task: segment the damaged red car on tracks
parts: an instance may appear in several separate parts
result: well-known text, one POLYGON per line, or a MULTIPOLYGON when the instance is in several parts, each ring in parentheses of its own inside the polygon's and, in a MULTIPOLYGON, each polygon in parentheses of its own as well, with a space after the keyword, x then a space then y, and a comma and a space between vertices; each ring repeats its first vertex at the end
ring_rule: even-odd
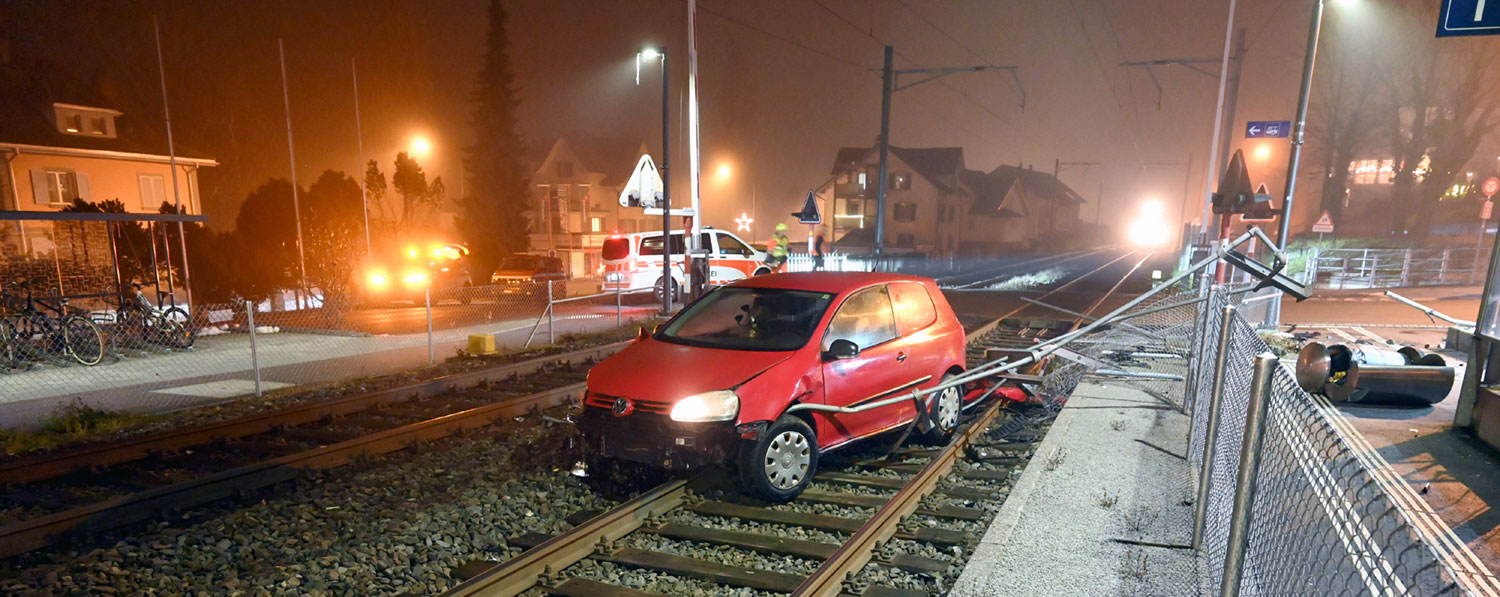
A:
POLYGON ((930 440, 946 439, 959 424, 965 394, 956 386, 918 400, 909 399, 862 410, 875 402, 933 387, 964 371, 965 332, 934 280, 897 274, 825 272, 769 275, 746 279, 716 290, 590 371, 584 409, 577 421, 594 468, 625 461, 678 470, 718 464, 736 466, 744 489, 771 501, 786 501, 802 492, 816 472, 820 453, 911 424, 930 440))

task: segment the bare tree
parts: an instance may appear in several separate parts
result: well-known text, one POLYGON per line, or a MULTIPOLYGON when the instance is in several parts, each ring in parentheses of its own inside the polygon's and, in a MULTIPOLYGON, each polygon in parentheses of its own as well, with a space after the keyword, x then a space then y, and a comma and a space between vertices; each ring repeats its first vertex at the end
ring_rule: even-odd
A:
POLYGON ((1434 38, 1431 31, 1431 16, 1439 13, 1438 0, 1395 1, 1392 18, 1399 34, 1392 37, 1387 86, 1397 109, 1389 113, 1392 150, 1397 160, 1393 199, 1395 212, 1402 215, 1400 230, 1419 238, 1425 237, 1443 196, 1472 157, 1482 140, 1500 129, 1500 66, 1493 40, 1485 38, 1434 38))
POLYGON ((1322 176, 1320 206, 1336 222, 1341 222, 1351 162, 1375 148, 1387 123, 1382 114, 1394 109, 1387 95, 1381 94, 1384 70, 1381 48, 1370 45, 1357 23, 1345 23, 1331 20, 1321 46, 1315 84, 1314 106, 1315 116, 1309 119, 1310 152, 1314 155, 1322 176))

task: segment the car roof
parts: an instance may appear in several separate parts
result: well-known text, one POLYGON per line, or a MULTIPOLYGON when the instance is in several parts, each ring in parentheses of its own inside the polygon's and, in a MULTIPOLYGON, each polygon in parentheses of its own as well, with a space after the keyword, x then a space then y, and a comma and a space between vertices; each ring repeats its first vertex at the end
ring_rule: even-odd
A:
POLYGON ((807 272, 805 273, 781 273, 756 276, 735 282, 732 286, 762 288, 771 288, 838 293, 874 284, 892 282, 907 282, 932 283, 932 279, 916 276, 879 272, 807 272))

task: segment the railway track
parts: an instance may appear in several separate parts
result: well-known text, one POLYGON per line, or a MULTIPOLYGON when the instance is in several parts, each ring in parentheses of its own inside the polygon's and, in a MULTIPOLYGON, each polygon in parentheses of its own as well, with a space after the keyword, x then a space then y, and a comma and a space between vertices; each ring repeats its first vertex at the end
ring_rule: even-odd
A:
POLYGON ((984 289, 989 286, 1000 283, 1020 275, 1038 272, 1095 256, 1110 250, 1107 248, 1084 250, 1032 258, 994 268, 989 268, 976 272, 959 274, 938 279, 939 284, 946 289, 965 290, 984 289))
MULTIPOLYGON (((1035 444, 1051 422, 1044 406, 994 402, 973 410, 950 444, 933 448, 908 448, 840 455, 818 474, 807 491, 789 504, 768 505, 739 495, 724 476, 714 473, 664 483, 608 511, 579 513, 568 520, 574 527, 554 536, 532 533, 509 538, 509 546, 526 550, 508 561, 472 561, 453 573, 465 581, 446 594, 458 596, 539 594, 643 597, 659 594, 642 590, 650 581, 630 582, 631 574, 662 575, 702 582, 705 595, 726 588, 797 595, 872 595, 896 597, 942 593, 1007 496, 1010 482, 1030 458, 1035 444)), ((1033 307, 1025 306, 970 334, 971 366, 992 354, 987 347, 1031 344, 1041 332, 999 324, 1033 307)), ((1054 327, 1042 326, 1049 336, 1069 331, 1086 318, 1079 316, 1054 327)), ((1109 286, 1106 295, 1114 293, 1145 261, 1144 257, 1109 286)), ((1127 253, 1079 278, 1095 276, 1128 257, 1127 253)), ((1103 305, 1107 295, 1082 308, 1086 315, 1103 305)), ((1069 282, 1048 293, 1058 293, 1075 284, 1069 282)))
POLYGON ((0 507, 25 514, 0 526, 0 559, 20 555, 61 541, 72 535, 95 533, 151 519, 161 513, 177 511, 287 481, 309 471, 324 470, 459 433, 500 420, 567 403, 580 398, 588 365, 625 347, 621 342, 436 378, 422 382, 122 441, 0 463, 0 476, 6 486, 0 492, 0 507))

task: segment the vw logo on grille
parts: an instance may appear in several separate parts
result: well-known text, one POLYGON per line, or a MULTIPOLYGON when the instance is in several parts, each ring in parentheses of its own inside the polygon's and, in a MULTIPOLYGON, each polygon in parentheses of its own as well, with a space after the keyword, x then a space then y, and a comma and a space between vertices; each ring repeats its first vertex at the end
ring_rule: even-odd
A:
POLYGON ((612 413, 617 417, 623 417, 631 414, 635 410, 635 406, 633 402, 626 398, 621 397, 616 399, 612 406, 612 413))

